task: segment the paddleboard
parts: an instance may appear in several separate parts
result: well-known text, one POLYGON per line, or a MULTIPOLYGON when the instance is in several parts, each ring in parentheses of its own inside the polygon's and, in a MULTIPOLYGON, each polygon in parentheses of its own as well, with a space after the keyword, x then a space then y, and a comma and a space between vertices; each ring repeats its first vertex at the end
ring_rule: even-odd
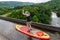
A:
POLYGON ((50 40, 50 36, 46 33, 44 31, 33 28, 32 29, 29 33, 28 31, 29 29, 30 28, 24 25, 19 25, 21 24, 17 25, 19 24, 16 25, 16 30, 18 30, 18 31, 23 33, 34 38, 37 38, 41 40, 50 40))

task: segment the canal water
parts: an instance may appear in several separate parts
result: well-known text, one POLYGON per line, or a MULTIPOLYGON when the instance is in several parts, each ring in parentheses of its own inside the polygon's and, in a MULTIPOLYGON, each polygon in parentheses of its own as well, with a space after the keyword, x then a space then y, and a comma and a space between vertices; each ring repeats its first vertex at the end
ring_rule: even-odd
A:
MULTIPOLYGON (((0 39, 3 40, 28 40, 28 36, 17 31, 16 32, 16 28, 15 30, 16 23, 14 23, 3 20, 0 19, 0 39)), ((60 34, 57 32, 51 32, 47 30, 45 32, 49 34, 51 36, 51 40, 60 40, 60 34)), ((32 40, 39 40, 34 38, 33 38, 32 40)))
POLYGON ((57 14, 54 12, 52 12, 51 19, 52 17, 51 25, 53 26, 60 27, 60 17, 57 17, 57 14))

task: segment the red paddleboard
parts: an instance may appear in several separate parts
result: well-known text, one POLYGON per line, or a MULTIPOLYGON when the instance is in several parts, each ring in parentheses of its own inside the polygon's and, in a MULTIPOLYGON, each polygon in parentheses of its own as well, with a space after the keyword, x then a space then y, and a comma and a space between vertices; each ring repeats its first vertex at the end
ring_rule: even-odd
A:
POLYGON ((29 27, 22 25, 16 25, 16 28, 18 31, 23 33, 34 38, 38 38, 40 40, 50 40, 50 36, 46 33, 40 30, 33 28, 31 28, 33 29, 29 32, 28 33, 29 27))

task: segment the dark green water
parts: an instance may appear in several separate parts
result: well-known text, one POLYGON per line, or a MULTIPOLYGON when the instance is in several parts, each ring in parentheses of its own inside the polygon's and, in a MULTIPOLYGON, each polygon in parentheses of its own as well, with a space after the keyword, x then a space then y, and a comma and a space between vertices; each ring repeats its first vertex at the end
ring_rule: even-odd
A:
MULTIPOLYGON (((28 36, 19 32, 15 30, 16 23, 14 23, 3 20, 0 19, 0 35, 3 35, 1 36, 0 37, 1 39, 4 40, 5 37, 6 40, 28 40, 28 36), (2 36, 3 38, 1 38, 2 36)), ((51 32, 47 30, 44 32, 46 32, 51 36, 51 40, 60 40, 60 34, 57 32, 51 32)), ((34 39, 32 40, 40 40, 38 39, 32 38, 34 39)))

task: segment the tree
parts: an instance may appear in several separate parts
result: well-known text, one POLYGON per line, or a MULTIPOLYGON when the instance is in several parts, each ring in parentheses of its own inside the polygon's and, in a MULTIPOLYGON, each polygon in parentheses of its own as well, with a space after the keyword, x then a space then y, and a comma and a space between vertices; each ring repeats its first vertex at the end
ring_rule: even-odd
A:
POLYGON ((37 22, 39 22, 39 20, 37 16, 35 14, 32 18, 32 21, 37 22))

